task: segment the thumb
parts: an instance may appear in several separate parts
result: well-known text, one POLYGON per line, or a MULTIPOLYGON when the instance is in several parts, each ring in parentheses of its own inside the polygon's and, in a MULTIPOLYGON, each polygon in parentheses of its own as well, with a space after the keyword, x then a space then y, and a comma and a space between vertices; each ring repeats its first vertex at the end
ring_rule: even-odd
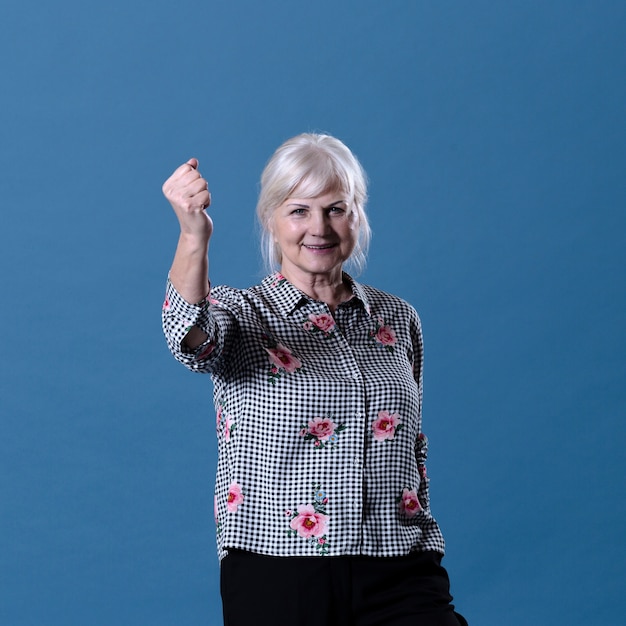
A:
POLYGON ((193 169, 197 169, 197 168, 199 164, 198 160, 195 158, 190 158, 187 162, 186 164, 190 165, 193 169))

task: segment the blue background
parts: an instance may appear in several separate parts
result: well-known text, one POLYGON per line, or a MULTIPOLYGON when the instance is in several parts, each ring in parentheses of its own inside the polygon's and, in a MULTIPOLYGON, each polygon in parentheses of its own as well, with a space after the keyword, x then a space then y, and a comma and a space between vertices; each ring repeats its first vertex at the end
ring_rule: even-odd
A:
POLYGON ((334 1, 302 2, 121 0, 83 1, 4 0, 0 13, 2 227, 0 253, 3 275, 0 399, 0 622, 4 625, 220 625, 212 498, 216 448, 209 378, 192 376, 168 355, 159 325, 162 295, 177 236, 177 222, 159 187, 178 164, 196 155, 213 192, 212 281, 244 288, 262 276, 253 214, 259 176, 266 159, 283 140, 302 131, 327 131, 345 141, 361 159, 371 179, 370 213, 374 236, 368 267, 360 279, 411 300, 422 316, 426 340, 425 429, 430 438, 432 506, 448 540, 447 563, 458 608, 474 626, 617 625, 625 622, 625 320, 626 4, 620 1, 334 1))

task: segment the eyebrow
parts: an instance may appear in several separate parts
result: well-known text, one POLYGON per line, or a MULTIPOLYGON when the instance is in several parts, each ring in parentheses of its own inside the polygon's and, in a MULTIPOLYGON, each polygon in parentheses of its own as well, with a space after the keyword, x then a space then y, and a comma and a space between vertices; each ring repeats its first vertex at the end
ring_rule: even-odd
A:
MULTIPOLYGON (((327 206, 322 208, 331 208, 339 204, 348 204, 346 200, 341 199, 331 203, 327 206)), ((293 206, 301 208, 310 208, 310 205, 301 203, 290 203, 286 206, 293 206)))

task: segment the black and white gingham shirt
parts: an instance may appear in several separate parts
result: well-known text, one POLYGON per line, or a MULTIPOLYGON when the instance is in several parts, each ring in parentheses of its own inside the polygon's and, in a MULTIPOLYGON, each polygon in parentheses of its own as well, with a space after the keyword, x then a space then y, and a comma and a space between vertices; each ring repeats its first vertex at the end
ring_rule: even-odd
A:
POLYGON ((360 555, 397 556, 416 550, 444 551, 444 539, 430 512, 428 484, 425 467, 427 441, 421 430, 422 376, 423 357, 420 321, 414 308, 399 298, 350 279, 354 298, 338 306, 332 317, 327 306, 302 293, 279 274, 273 274, 252 288, 241 290, 223 286, 213 288, 208 299, 196 305, 187 304, 168 281, 162 324, 172 354, 192 371, 212 374, 219 446, 215 496, 218 552, 221 559, 230 547, 276 556, 360 555), (180 345, 192 324, 202 328, 210 338, 193 352, 180 345))

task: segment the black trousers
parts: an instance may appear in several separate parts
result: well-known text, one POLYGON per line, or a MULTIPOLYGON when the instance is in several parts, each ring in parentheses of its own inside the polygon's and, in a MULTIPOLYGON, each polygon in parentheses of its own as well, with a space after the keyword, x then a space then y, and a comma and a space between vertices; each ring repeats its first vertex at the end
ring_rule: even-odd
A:
POLYGON ((299 626, 467 626, 467 621, 454 611, 447 572, 441 565, 441 554, 431 551, 414 553, 401 557, 382 558, 358 556, 332 557, 272 557, 233 549, 221 562, 221 591, 225 626, 249 626, 253 624, 291 624, 299 626))

